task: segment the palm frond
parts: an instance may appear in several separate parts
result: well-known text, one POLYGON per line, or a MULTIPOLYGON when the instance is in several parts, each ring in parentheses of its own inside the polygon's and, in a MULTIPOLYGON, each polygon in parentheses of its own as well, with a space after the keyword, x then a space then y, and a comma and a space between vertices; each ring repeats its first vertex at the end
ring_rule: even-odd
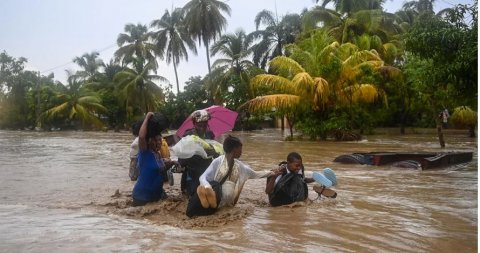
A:
POLYGON ((295 94, 301 95, 307 97, 309 97, 312 93, 313 95, 314 85, 314 79, 306 72, 303 72, 296 74, 292 80, 292 82, 295 87, 295 94))
POLYGON ((316 6, 316 7, 306 13, 305 14, 302 19, 302 22, 306 31, 314 29, 320 25, 324 27, 331 28, 341 26, 342 22, 341 15, 333 10, 328 9, 320 6, 316 6))
POLYGON ((354 54, 359 51, 358 47, 354 44, 350 43, 342 43, 338 48, 336 52, 336 56, 342 60, 345 61, 354 54))
POLYGON ((272 110, 283 111, 291 111, 300 105, 301 98, 299 96, 287 94, 276 94, 274 95, 270 95, 257 97, 241 105, 237 110, 247 110, 253 113, 263 113, 272 112, 272 110))
POLYGON ((345 60, 343 64, 348 67, 353 68, 358 67, 358 65, 367 63, 368 64, 375 67, 378 67, 383 65, 383 61, 382 60, 374 50, 361 50, 363 51, 358 51, 352 54, 346 59, 345 60))
POLYGON ((65 102, 61 104, 45 111, 43 114, 45 119, 49 120, 61 115, 65 114, 68 112, 70 105, 70 103, 69 102, 65 102))
POLYGON ((101 101, 99 97, 95 96, 83 96, 77 99, 78 103, 100 103, 101 101))
POLYGON ((354 85, 349 87, 352 91, 352 101, 355 102, 361 102, 372 103, 377 100, 378 96, 379 98, 379 93, 377 89, 374 85, 370 84, 361 84, 359 85, 354 85))
POLYGON ((382 75, 384 78, 397 80, 402 78, 402 74, 403 75, 401 70, 395 67, 391 66, 382 66, 375 68, 375 71, 382 75))
POLYGON ((317 76, 314 80, 315 90, 314 89, 313 105, 313 109, 315 110, 319 110, 324 108, 325 106, 329 101, 330 88, 328 83, 325 79, 318 77, 317 76))
POLYGON ((398 51, 399 51, 396 45, 392 43, 385 43, 383 46, 384 52, 385 52, 383 56, 384 60, 389 63, 393 63, 395 59, 399 53, 398 51))
POLYGON ((104 125, 102 121, 83 106, 77 104, 74 108, 75 112, 75 115, 71 115, 74 116, 81 121, 84 127, 92 123, 95 127, 99 128, 103 126, 104 125))
POLYGON ((251 83, 254 89, 255 88, 261 86, 268 87, 272 89, 272 90, 283 91, 288 90, 293 92, 294 90, 294 86, 292 82, 288 79, 280 76, 268 74, 260 74, 251 79, 251 83))
POLYGON ((263 10, 257 14, 254 20, 256 27, 257 31, 260 25, 261 24, 262 24, 266 26, 276 26, 276 24, 273 13, 267 10, 263 10))
POLYGON ((229 59, 223 58, 219 58, 221 59, 216 59, 214 63, 212 64, 212 68, 216 68, 220 67, 229 66, 231 64, 231 60, 229 59))
POLYGON ((290 78, 301 72, 305 72, 305 69, 297 62, 291 58, 284 56, 278 56, 276 57, 270 61, 269 65, 272 70, 273 71, 285 77, 290 78))

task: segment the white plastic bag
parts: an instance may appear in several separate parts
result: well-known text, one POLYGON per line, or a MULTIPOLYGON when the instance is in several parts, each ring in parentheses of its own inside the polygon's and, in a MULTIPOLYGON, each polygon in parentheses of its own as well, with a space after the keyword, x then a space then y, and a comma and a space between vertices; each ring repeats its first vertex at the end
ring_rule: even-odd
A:
POLYGON ((197 136, 193 135, 189 135, 184 137, 172 147, 172 150, 176 156, 180 159, 187 159, 195 155, 199 155, 203 158, 208 158, 206 151, 205 153, 205 148, 209 148, 213 147, 218 154, 223 154, 223 148, 222 144, 216 141, 212 140, 204 140, 197 136))

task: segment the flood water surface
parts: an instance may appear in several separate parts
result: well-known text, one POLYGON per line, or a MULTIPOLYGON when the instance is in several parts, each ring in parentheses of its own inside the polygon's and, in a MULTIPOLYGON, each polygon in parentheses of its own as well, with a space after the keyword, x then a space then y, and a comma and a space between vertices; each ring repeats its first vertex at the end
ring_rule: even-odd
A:
POLYGON ((468 138, 465 133, 447 132, 445 136, 447 147, 440 150, 435 134, 381 135, 367 136, 360 142, 300 141, 285 142, 281 132, 276 129, 250 132, 232 132, 244 142, 242 160, 258 171, 269 171, 291 151, 298 151, 303 157, 306 174, 329 167, 336 172, 339 183, 335 188, 339 196, 335 199, 317 199, 317 194, 310 190, 308 202, 286 207, 269 207, 267 198, 264 193, 265 179, 248 180, 236 207, 223 210, 212 216, 189 219, 184 214, 186 201, 179 191, 179 174, 175 175, 175 186, 165 186, 168 200, 143 207, 131 207, 131 190, 135 184, 128 179, 129 147, 133 138, 129 133, 0 131, 0 232, 1 252, 151 252, 174 251, 201 252, 207 251, 252 252, 477 252, 478 220, 478 163, 477 140, 468 138), (343 154, 373 151, 426 152, 471 151, 475 154, 472 162, 439 169, 423 171, 386 166, 376 167, 364 165, 333 163, 334 158, 343 154))

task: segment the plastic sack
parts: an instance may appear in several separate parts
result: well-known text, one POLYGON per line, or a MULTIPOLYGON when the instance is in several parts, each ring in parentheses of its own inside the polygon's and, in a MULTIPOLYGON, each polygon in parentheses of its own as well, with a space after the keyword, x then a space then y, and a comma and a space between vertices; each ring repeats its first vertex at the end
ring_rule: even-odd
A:
POLYGON ((203 158, 207 158, 208 156, 205 149, 209 149, 213 147, 217 153, 221 155, 224 153, 222 144, 214 140, 206 140, 194 135, 190 135, 184 137, 172 147, 172 150, 176 156, 180 159, 187 159, 195 155, 197 155, 203 158))
POLYGON ((222 186, 222 205, 229 206, 233 206, 235 202, 235 183, 232 182, 227 180, 227 181, 224 182, 222 186))

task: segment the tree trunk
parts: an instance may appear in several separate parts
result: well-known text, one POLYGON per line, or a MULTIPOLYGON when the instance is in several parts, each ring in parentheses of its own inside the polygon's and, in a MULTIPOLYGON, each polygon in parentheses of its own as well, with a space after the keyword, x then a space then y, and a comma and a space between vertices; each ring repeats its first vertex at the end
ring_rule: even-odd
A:
POLYGON ((210 60, 209 51, 209 47, 208 43, 205 43, 206 49, 207 60, 208 68, 208 72, 210 75, 211 71, 210 60))
POLYGON ((173 62, 173 63, 175 75, 177 88, 177 96, 179 93, 179 82, 178 77, 176 64, 174 59, 173 62))
POLYGON ((287 118, 287 123, 289 127, 290 133, 290 139, 293 140, 293 130, 294 120, 288 117, 287 118))
POLYGON ((140 86, 141 88, 142 95, 145 108, 144 114, 146 115, 149 110, 148 107, 148 103, 147 105, 145 90, 144 83, 142 82, 140 86))
POLYGON ((285 119, 284 121, 285 116, 283 115, 282 114, 281 121, 281 131, 283 132, 285 129, 285 119))

